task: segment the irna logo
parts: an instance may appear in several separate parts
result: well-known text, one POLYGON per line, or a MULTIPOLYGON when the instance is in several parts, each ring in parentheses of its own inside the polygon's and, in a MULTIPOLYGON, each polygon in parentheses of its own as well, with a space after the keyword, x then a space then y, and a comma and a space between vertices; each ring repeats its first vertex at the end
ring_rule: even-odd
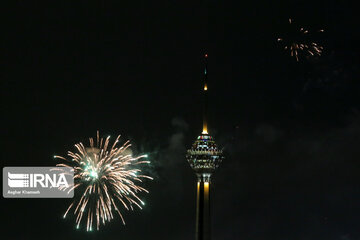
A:
POLYGON ((34 188, 40 187, 44 188, 53 187, 59 188, 60 187, 64 187, 68 188, 70 186, 69 185, 64 174, 55 174, 55 173, 51 175, 49 174, 22 174, 16 173, 16 174, 8 172, 8 186, 12 188, 29 188, 27 187, 34 188))
POLYGON ((3 197, 6 198, 72 198, 74 195, 74 169, 69 167, 3 167, 3 197))

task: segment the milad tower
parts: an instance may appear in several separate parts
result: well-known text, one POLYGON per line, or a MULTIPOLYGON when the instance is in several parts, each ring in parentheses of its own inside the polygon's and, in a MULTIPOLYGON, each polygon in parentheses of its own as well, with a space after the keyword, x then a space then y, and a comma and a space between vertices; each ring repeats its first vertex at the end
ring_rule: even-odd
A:
POLYGON ((211 226, 210 203, 210 194, 211 176, 216 170, 223 159, 222 150, 219 150, 212 136, 208 132, 207 114, 208 96, 208 85, 207 78, 208 74, 207 69, 207 60, 208 56, 206 53, 204 57, 205 61, 204 81, 202 93, 203 95, 203 126, 202 133, 197 138, 190 149, 187 151, 186 158, 190 165, 197 175, 197 189, 196 212, 196 240, 211 240, 211 226))

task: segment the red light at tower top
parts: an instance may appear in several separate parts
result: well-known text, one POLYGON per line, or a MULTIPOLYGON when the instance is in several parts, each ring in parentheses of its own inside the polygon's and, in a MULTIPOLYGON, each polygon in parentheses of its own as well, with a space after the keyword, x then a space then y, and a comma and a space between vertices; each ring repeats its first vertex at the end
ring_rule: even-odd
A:
POLYGON ((207 52, 204 56, 205 56, 206 59, 208 56, 207 52))

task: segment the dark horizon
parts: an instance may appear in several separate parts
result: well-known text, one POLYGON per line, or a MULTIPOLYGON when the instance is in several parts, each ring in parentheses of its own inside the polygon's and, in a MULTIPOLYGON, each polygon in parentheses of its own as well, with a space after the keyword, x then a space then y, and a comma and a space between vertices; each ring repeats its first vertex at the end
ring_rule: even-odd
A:
POLYGON ((51 166, 57 164, 52 155, 65 155, 79 141, 85 142, 99 130, 102 136, 111 135, 113 140, 121 133, 123 142, 130 138, 135 153, 147 153, 152 163, 145 171, 156 179, 144 183, 151 193, 140 195, 147 205, 144 209, 124 213, 126 227, 118 216, 98 232, 87 233, 83 230, 76 230, 73 218, 61 219, 69 203, 69 199, 1 199, 3 222, 1 228, 5 239, 105 239, 195 239, 195 219, 196 177, 185 158, 186 151, 201 132, 202 123, 201 92, 203 76, 203 54, 208 53, 209 111, 208 115, 209 133, 214 136, 218 146, 224 148, 225 159, 212 178, 212 239, 293 240, 360 240, 360 203, 359 178, 360 160, 360 107, 359 34, 355 1, 256 1, 246 2, 210 0, 206 2, 147 1, 125 2, 68 2, 14 1, 6 8, 3 51, 5 69, 1 83, 3 134, 2 166, 51 166), (317 40, 325 47, 322 56, 302 59, 298 62, 284 51, 276 40, 287 28, 289 17, 306 28, 326 30, 317 40))

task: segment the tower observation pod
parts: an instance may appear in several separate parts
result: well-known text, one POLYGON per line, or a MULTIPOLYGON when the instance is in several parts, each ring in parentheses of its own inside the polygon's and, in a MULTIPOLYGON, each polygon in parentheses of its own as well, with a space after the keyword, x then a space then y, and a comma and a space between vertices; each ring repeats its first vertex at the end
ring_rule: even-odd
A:
POLYGON ((197 175, 197 190, 196 213, 196 240, 211 240, 211 233, 210 196, 211 176, 216 170, 223 159, 222 150, 219 150, 213 138, 208 131, 207 115, 208 91, 207 74, 208 76, 207 67, 207 61, 208 55, 205 53, 205 64, 203 92, 203 129, 201 135, 199 135, 189 150, 187 150, 186 158, 190 165, 197 175))

